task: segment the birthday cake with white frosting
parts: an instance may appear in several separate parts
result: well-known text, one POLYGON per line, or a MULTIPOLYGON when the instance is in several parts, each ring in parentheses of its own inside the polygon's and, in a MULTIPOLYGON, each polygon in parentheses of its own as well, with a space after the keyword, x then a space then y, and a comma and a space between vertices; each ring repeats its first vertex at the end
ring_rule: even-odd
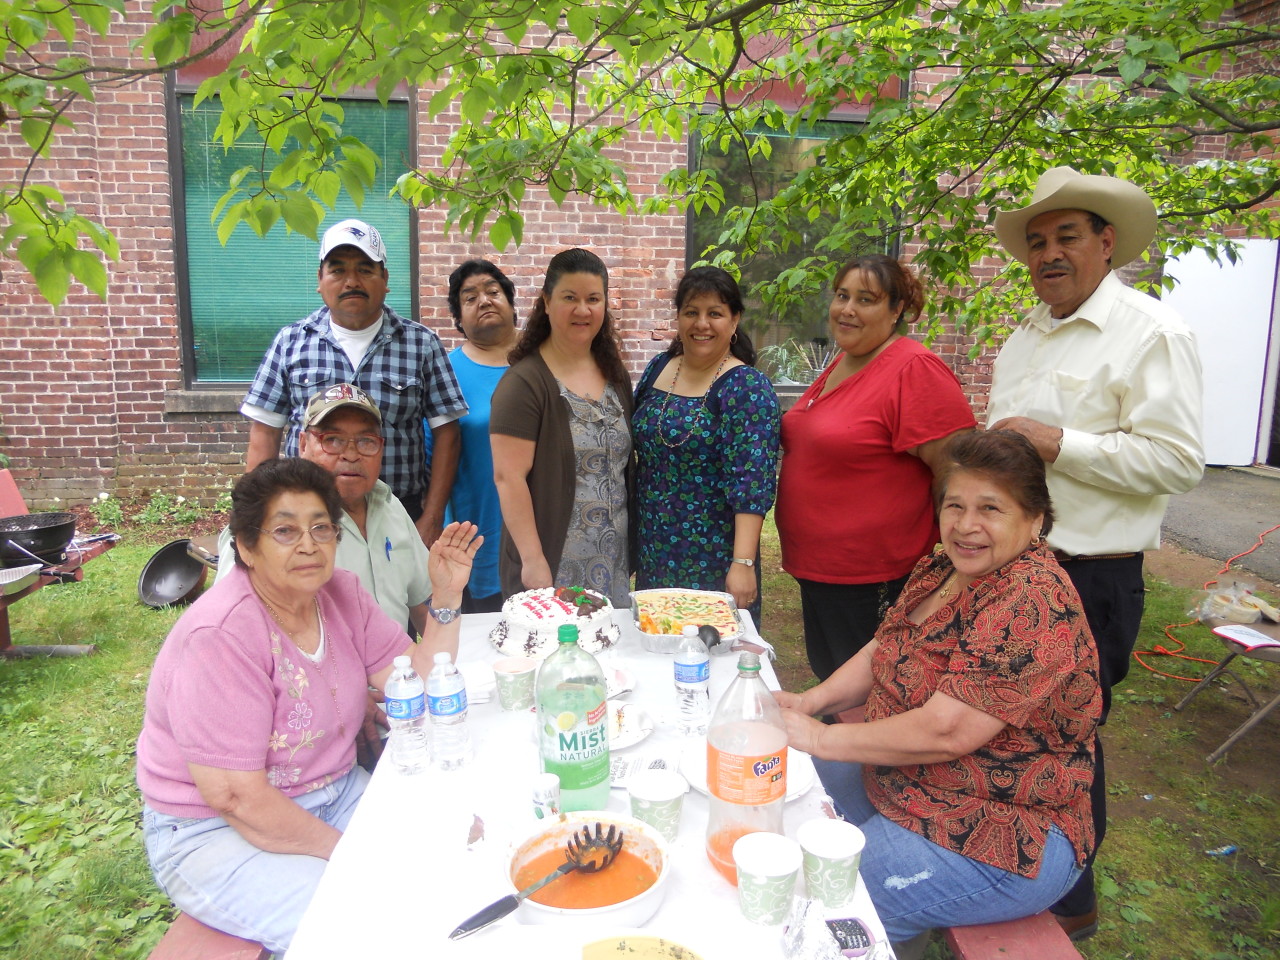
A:
POLYGON ((505 655, 542 659, 550 655, 558 645, 558 630, 561 625, 572 624, 578 628, 579 646, 595 655, 616 645, 620 638, 620 631, 613 618, 614 607, 606 598, 595 592, 575 587, 530 589, 514 595, 505 602, 502 609, 503 618, 491 632, 489 639, 494 646, 505 655))

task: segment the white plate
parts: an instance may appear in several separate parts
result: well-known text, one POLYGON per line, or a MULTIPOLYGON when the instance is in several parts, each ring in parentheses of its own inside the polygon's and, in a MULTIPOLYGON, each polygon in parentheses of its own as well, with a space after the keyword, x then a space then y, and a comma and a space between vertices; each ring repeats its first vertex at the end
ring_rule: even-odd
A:
MULTIPOLYGON (((787 763, 787 789, 786 800, 791 801, 805 794, 813 785, 817 778, 811 757, 803 752, 788 748, 787 763)), ((708 794, 706 771, 706 750, 705 741, 700 740, 686 748, 682 756, 679 771, 689 782, 694 789, 705 795, 708 794)))
POLYGON ((606 689, 606 699, 612 699, 634 690, 636 682, 634 675, 631 671, 625 668, 618 668, 610 669, 605 667, 606 689))
POLYGON ((609 718, 608 722, 610 750, 622 750, 641 742, 653 732, 654 726, 653 721, 644 710, 632 704, 616 701, 608 701, 609 718))

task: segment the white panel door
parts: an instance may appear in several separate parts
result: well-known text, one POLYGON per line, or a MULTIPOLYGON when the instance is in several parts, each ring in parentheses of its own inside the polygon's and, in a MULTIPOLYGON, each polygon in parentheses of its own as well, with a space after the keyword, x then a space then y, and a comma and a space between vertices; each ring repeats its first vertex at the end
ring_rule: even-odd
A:
POLYGON ((1166 271, 1178 279, 1178 286, 1162 298, 1182 314, 1195 333, 1204 369, 1205 462, 1214 465, 1252 465, 1255 459, 1268 376, 1274 380, 1276 372, 1267 370, 1273 325, 1278 243, 1273 240, 1247 240, 1237 263, 1214 264, 1203 252, 1195 251, 1170 260, 1166 271))

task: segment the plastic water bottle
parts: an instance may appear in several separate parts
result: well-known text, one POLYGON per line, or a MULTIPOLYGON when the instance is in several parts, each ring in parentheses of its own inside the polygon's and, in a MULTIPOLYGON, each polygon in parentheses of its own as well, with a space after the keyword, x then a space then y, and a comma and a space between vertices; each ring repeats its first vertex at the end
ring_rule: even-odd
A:
POLYGON ((442 651, 434 654, 434 665, 427 679, 427 701, 432 723, 436 765, 445 770, 456 769, 467 762, 471 755, 471 744, 468 726, 468 702, 464 679, 453 663, 448 652, 442 651))
POLYGON ((608 715, 604 674, 596 658, 577 644, 578 630, 574 624, 559 626, 557 648, 539 667, 536 679, 538 735, 543 771, 560 777, 560 811, 605 810, 609 797, 609 752, 608 715))
POLYGON ((679 729, 682 735, 706 735, 710 709, 710 657, 706 646, 700 637, 698 626, 684 626, 674 660, 674 681, 679 710, 679 729))
POLYGON ((428 737, 424 686, 421 677, 415 672, 410 656, 399 656, 394 659, 392 671, 385 685, 384 698, 390 728, 389 755, 395 768, 403 774, 416 774, 425 770, 430 763, 430 747, 428 737))
POLYGON ((736 870, 731 851, 737 838, 752 832, 783 833, 783 809, 786 797, 787 736, 780 709, 760 676, 760 662, 757 654, 743 651, 739 657, 738 674, 717 705, 710 724, 707 740, 707 780, 710 809, 706 843, 709 860, 724 877, 736 885, 736 870))

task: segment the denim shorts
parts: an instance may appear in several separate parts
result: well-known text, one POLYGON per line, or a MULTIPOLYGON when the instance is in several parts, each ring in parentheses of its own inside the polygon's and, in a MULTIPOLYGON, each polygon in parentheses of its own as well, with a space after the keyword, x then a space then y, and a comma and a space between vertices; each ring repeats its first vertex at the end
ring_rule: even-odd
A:
POLYGON ((861 827, 867 842, 858 868, 891 942, 905 942, 928 929, 999 922, 1034 915, 1049 907, 1068 891, 1082 872, 1070 842, 1056 826, 1050 828, 1039 870, 1035 879, 997 868, 942 847, 878 814, 865 794, 860 764, 813 759, 820 778, 841 816, 861 827))
MULTIPOLYGON (((221 817, 185 818, 164 814, 144 805, 142 822, 145 846, 156 882, 179 909, 215 929, 261 943, 276 954, 285 952, 320 880, 328 861, 310 855, 271 853, 252 845, 221 817)), ((369 774, 357 765, 347 774, 327 786, 292 799, 304 809, 340 831, 345 829, 367 784, 369 774)))

